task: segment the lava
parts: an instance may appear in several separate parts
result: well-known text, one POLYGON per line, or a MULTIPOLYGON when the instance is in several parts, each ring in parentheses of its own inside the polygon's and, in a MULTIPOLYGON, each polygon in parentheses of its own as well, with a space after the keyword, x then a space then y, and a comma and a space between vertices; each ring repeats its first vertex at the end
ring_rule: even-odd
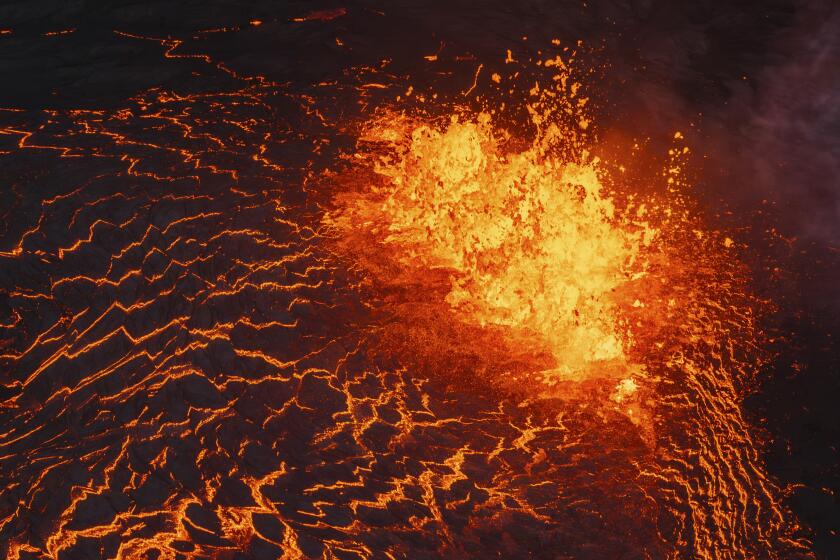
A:
POLYGON ((631 335, 621 327, 613 292, 645 275, 640 253, 650 244, 655 232, 635 215, 617 215, 615 204, 604 192, 595 162, 580 164, 562 162, 548 155, 560 136, 556 127, 524 152, 503 154, 492 130, 489 115, 481 113, 475 122, 459 122, 456 116, 443 132, 422 124, 375 121, 361 141, 387 143, 392 154, 373 164, 383 183, 372 187, 377 196, 342 217, 351 223, 375 223, 383 231, 385 246, 396 248, 396 258, 416 275, 429 268, 453 270, 452 286, 445 299, 459 320, 482 326, 495 325, 509 327, 513 346, 545 347, 557 363, 546 378, 576 378, 600 374, 626 364, 625 345, 631 335))
MULTIPOLYGON (((779 498, 783 491, 766 475, 740 406, 740 386, 765 358, 757 318, 766 304, 750 293, 736 243, 724 232, 711 231, 693 209, 684 167, 691 151, 679 133, 659 175, 634 175, 632 157, 596 143, 598 124, 566 58, 550 56, 539 61, 552 75, 521 98, 508 84, 540 73, 508 52, 504 77, 487 61, 466 77, 469 88, 452 95, 411 92, 406 80, 381 67, 352 68, 340 81, 295 88, 233 71, 210 55, 186 50, 184 41, 117 32, 118 40, 150 42, 168 63, 214 77, 174 91, 153 87, 114 108, 2 112, 1 155, 10 179, 0 250, 2 403, 0 414, 0 552, 13 559, 398 558, 560 557, 565 558, 808 558, 808 539, 779 498), (488 97, 484 107, 455 106, 493 84, 529 117, 522 129, 506 126, 506 110, 488 97)), ((308 26, 351 16, 338 8, 296 18, 308 26)))
MULTIPOLYGON (((480 112, 457 106, 448 120, 428 116, 428 111, 384 111, 362 127, 347 176, 338 179, 343 189, 324 221, 338 239, 339 250, 357 259, 383 292, 398 294, 383 300, 384 313, 403 326, 386 326, 382 344, 399 348, 398 356, 422 368, 430 353, 447 356, 431 365, 437 371, 464 348, 471 348, 470 365, 456 375, 485 376, 482 382, 512 390, 526 403, 545 399, 613 409, 627 416, 654 451, 658 476, 681 488, 676 499, 690 508, 676 515, 679 527, 671 539, 698 558, 734 558, 768 554, 780 548, 798 554, 808 548, 779 502, 779 490, 763 474, 739 410, 737 385, 748 381, 762 359, 762 333, 754 326, 762 304, 747 289, 743 269, 732 256, 733 239, 705 228, 694 210, 685 170, 691 151, 678 131, 659 176, 642 178, 659 184, 634 192, 621 162, 604 163, 593 153, 595 140, 587 131, 593 121, 579 82, 573 81, 572 65, 559 56, 542 61, 543 68, 557 68, 550 87, 533 86, 527 106, 533 133, 529 141, 493 124, 493 101, 485 101, 480 112), (675 397, 684 405, 671 410, 675 397), (398 293, 407 285, 412 294, 398 293)), ((495 72, 490 80, 498 84, 504 80, 495 72)))

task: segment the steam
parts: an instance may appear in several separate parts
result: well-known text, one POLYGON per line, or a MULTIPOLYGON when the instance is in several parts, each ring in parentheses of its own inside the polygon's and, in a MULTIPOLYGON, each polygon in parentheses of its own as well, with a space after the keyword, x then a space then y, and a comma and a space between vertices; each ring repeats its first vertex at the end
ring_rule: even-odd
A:
POLYGON ((746 112, 748 119, 735 138, 732 153, 739 156, 739 161, 729 161, 737 186, 781 206, 790 221, 780 227, 792 235, 832 244, 840 242, 840 71, 840 11, 811 8, 799 15, 797 23, 779 42, 776 62, 766 67, 758 74, 754 86, 740 88, 732 100, 728 117, 734 120, 739 112, 746 112))

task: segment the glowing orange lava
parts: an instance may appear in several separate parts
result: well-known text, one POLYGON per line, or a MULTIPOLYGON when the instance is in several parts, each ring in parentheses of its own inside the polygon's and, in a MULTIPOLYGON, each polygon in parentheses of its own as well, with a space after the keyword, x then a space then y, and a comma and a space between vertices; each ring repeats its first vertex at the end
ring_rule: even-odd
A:
MULTIPOLYGON (((291 92, 261 77, 240 75, 210 56, 186 50, 186 40, 149 38, 117 32, 120 41, 152 41, 169 65, 204 64, 211 74, 239 84, 239 90, 183 92, 151 89, 116 109, 2 112, 3 161, 26 172, 10 186, 22 202, 8 210, 0 254, 0 364, 4 369, 0 443, 0 557, 20 560, 109 557, 204 560, 208 558, 567 558, 806 559, 809 543, 781 498, 785 492, 765 472, 751 426, 741 413, 742 389, 764 358, 759 303, 736 256, 744 243, 710 230, 691 208, 683 163, 689 154, 679 133, 660 173, 639 170, 628 150, 603 148, 592 140, 598 128, 566 59, 546 58, 527 71, 524 53, 507 51, 502 70, 483 60, 453 103, 469 103, 493 87, 523 119, 506 118, 503 101, 449 106, 442 95, 415 92, 384 67, 352 68, 341 82, 291 92), (50 198, 42 198, 38 165, 59 179, 50 198), (543 80, 514 91, 513 76, 531 79, 530 69, 543 80), (350 134, 359 140, 350 154, 334 150, 350 134), (288 135, 277 122, 279 98, 288 112, 288 135), (334 202, 322 220, 320 202, 334 202)), ((293 18, 295 27, 349 15, 343 7, 293 18)), ((438 65, 447 57, 443 47, 425 60, 438 65)))
MULTIPOLYGON (((373 234, 374 242, 383 248, 403 277, 420 278, 447 274, 444 320, 479 328, 502 329, 507 353, 548 355, 530 368, 547 388, 562 382, 592 379, 625 379, 642 368, 628 357, 636 337, 624 311, 643 305, 638 299, 660 234, 648 219, 649 206, 625 192, 616 194, 616 182, 608 167, 588 150, 586 132, 592 120, 580 85, 571 78, 571 64, 558 56, 540 63, 552 74, 549 86, 532 85, 526 107, 533 133, 529 141, 495 123, 496 107, 479 111, 457 108, 443 122, 398 111, 384 111, 362 128, 354 164, 371 170, 365 188, 340 195, 337 209, 324 220, 346 238, 360 225, 373 234)), ((491 81, 504 88, 502 76, 493 72, 491 81)))
POLYGON ((385 221, 383 243, 403 266, 419 271, 439 268, 451 271, 451 287, 445 298, 457 320, 480 326, 493 325, 508 327, 510 338, 519 344, 545 348, 554 358, 555 366, 545 380, 603 375, 606 368, 627 365, 625 349, 633 338, 621 321, 616 307, 629 304, 616 297, 617 289, 645 275, 641 250, 650 245, 656 233, 642 218, 643 212, 619 211, 602 184, 597 157, 579 163, 562 160, 555 154, 568 137, 554 125, 523 151, 504 151, 503 144, 511 138, 493 127, 490 115, 484 112, 471 121, 461 122, 456 115, 444 129, 392 115, 372 123, 362 141, 388 146, 386 152, 373 165, 382 180, 375 188, 376 196, 351 210, 354 222, 385 221))
MULTIPOLYGON (((742 268, 732 256, 735 241, 721 233, 707 230, 692 211, 684 171, 689 152, 679 131, 660 174, 646 179, 655 184, 647 193, 623 182, 623 162, 607 164, 593 154, 588 107, 562 58, 542 60, 541 67, 558 70, 549 87, 533 86, 527 104, 532 136, 510 132, 497 123, 503 107, 485 103, 482 111, 456 107, 442 120, 424 111, 383 111, 361 128, 350 171, 337 179, 345 183, 324 223, 335 233, 341 251, 349 252, 386 293, 384 305, 397 319, 385 329, 400 333, 382 343, 387 347, 403 337, 406 362, 416 364, 437 353, 451 357, 471 346, 474 352, 468 374, 500 379, 511 361, 515 388, 531 399, 572 399, 587 407, 619 412, 636 425, 658 465, 656 472, 640 474, 675 485, 668 508, 680 522, 666 539, 675 543, 675 557, 737 558, 787 549, 800 553, 806 546, 779 500, 779 489, 763 475, 756 448, 740 411, 739 384, 748 379, 762 359, 756 321, 759 304, 748 293, 742 268)), ((491 82, 504 85, 505 79, 493 72, 491 82)))

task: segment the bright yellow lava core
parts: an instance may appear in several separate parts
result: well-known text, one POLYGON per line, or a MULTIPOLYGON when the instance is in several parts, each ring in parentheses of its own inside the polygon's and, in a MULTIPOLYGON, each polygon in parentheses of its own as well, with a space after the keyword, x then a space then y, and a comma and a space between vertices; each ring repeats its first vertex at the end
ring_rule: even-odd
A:
POLYGON ((555 148, 567 140, 559 126, 547 126, 533 143, 521 150, 504 149, 511 137, 493 127, 489 114, 462 122, 457 116, 441 129, 392 115, 371 125, 362 141, 388 144, 373 166, 381 180, 374 202, 357 207, 364 219, 385 223, 383 243, 404 266, 418 271, 443 268, 451 272, 451 288, 445 299, 458 321, 480 326, 503 326, 513 343, 550 352, 557 366, 543 377, 550 384, 561 379, 586 377, 626 363, 625 351, 632 339, 617 313, 616 291, 624 284, 644 276, 643 250, 655 237, 655 231, 641 218, 642 212, 619 212, 602 184, 598 158, 572 163, 555 156, 555 148))

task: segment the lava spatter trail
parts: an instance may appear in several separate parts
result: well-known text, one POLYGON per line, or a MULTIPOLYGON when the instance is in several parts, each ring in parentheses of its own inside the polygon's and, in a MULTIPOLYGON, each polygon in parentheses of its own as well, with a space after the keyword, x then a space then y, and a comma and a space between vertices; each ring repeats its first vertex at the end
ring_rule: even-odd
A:
MULTIPOLYGON (((739 410, 737 377, 748 374, 760 334, 753 332, 753 306, 736 267, 717 251, 729 241, 646 212, 611 192, 599 170, 552 155, 555 144, 499 149, 491 165, 484 160, 497 138, 489 119, 462 113, 461 120, 398 121, 385 152, 362 133, 378 120, 377 105, 394 105, 390 78, 370 68, 347 72, 346 84, 321 84, 304 92, 233 73, 206 57, 193 56, 235 84, 219 91, 148 91, 116 109, 2 113, 3 202, 0 363, 4 371, 0 442, 0 540, 4 557, 20 559, 353 558, 527 557, 554 558, 808 558, 794 521, 778 504, 778 489, 764 475, 739 410), (477 177, 491 177, 500 188, 481 208, 504 232, 461 218, 425 229, 441 235, 415 237, 417 221, 479 210, 481 189, 456 191, 477 177), (588 278, 555 278, 567 269, 542 264, 594 240, 610 256, 578 267, 588 278), (448 134, 468 134, 452 144, 477 150, 434 167, 448 134), (421 164, 402 148, 407 129, 427 151, 421 164), (551 209, 561 209, 572 228, 552 229, 551 209), (451 198, 422 205, 429 184, 451 198), (528 239, 508 239, 518 227, 533 227, 528 239), (601 348, 591 360, 578 346, 569 341, 601 348), (531 305, 534 285, 550 308, 531 305), (401 189, 411 177, 434 181, 401 189), (395 237, 384 240, 374 221, 395 237), (555 181, 575 189, 553 191, 555 181), (661 232, 655 243, 642 232, 661 232), (477 166, 458 176, 460 164, 477 166)), ((164 41, 165 56, 178 58, 178 41, 164 41)))

